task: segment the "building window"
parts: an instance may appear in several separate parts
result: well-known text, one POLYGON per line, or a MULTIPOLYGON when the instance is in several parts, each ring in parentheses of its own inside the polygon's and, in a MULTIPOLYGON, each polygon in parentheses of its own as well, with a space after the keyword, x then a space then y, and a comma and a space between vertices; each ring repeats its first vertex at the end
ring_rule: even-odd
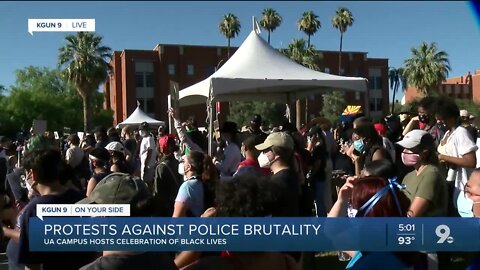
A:
POLYGON ((168 67, 168 74, 172 76, 175 75, 175 65, 173 64, 169 64, 168 67))
POLYGON ((137 72, 135 73, 136 87, 144 87, 144 83, 143 72, 137 72))
POLYGON ((357 66, 355 69, 354 67, 353 76, 359 76, 360 74, 359 68, 357 66))
POLYGON ((326 67, 325 66, 324 72, 326 73, 330 73, 330 68, 326 67))
POLYGON ((345 73, 345 71, 342 67, 340 70, 340 75, 344 75, 345 73))
POLYGON ((369 84, 369 88, 372 89, 382 89, 382 79, 381 77, 371 76, 368 78, 369 84))
POLYGON ((153 72, 136 72, 135 74, 136 86, 137 88, 150 87, 154 87, 154 76, 153 72))
POLYGON ((369 108, 371 112, 376 111, 375 105, 376 105, 375 101, 377 100, 373 99, 370 99, 369 104, 369 108))
POLYGON ((355 94, 355 100, 360 100, 360 92, 356 91, 355 94))
POLYGON ((138 100, 140 104, 140 109, 146 113, 149 114, 154 114, 154 99, 152 98, 142 98, 138 99, 138 100))
POLYGON ((383 101, 382 98, 377 98, 376 101, 376 110, 378 111, 382 111, 382 106, 383 108, 382 104, 383 106, 382 101, 383 101))
POLYGON ((145 81, 146 83, 145 82, 146 87, 154 87, 154 78, 153 73, 149 72, 145 73, 145 81))
POLYGON ((192 75, 194 75, 194 66, 190 64, 188 65, 187 66, 187 74, 191 76, 192 75))

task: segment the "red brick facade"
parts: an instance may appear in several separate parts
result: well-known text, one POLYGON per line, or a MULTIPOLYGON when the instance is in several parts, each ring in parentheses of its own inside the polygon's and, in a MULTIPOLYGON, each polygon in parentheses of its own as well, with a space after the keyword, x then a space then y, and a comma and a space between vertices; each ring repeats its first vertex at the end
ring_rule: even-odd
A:
MULTIPOLYGON (((111 59, 112 73, 104 84, 105 102, 105 107, 114 110, 114 124, 120 123, 125 119, 135 110, 138 98, 148 105, 142 104, 142 108, 147 109, 150 114, 157 119, 167 121, 167 111, 170 80, 179 83, 179 89, 183 89, 204 79, 210 75, 227 60, 227 47, 179 45, 157 45, 152 51, 144 50, 125 50, 121 52, 115 51, 111 59)), ((343 75, 364 77, 369 79, 369 90, 365 93, 346 92, 346 98, 348 105, 362 105, 367 113, 371 112, 371 116, 381 116, 388 112, 389 97, 388 82, 388 59, 375 59, 367 58, 367 53, 361 52, 342 52, 342 63, 343 75), (366 108, 366 98, 370 100, 366 108)), ((338 51, 318 51, 322 61, 321 71, 333 74, 338 74, 338 51)), ((206 112, 205 104, 187 107, 182 107, 180 112, 182 120, 193 115, 201 125, 205 124, 206 112)), ((318 115, 322 107, 322 96, 318 95, 308 98, 308 116, 318 115)), ((221 121, 228 115, 228 101, 222 104, 221 121)), ((230 48, 231 54, 235 52, 236 48, 230 48)), ((305 101, 302 102, 304 112, 305 101)))

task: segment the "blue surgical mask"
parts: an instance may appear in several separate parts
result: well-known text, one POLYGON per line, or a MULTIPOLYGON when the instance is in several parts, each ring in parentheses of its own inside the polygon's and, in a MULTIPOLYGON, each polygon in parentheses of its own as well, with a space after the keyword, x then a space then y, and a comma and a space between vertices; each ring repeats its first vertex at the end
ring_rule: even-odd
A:
POLYGON ((358 139, 360 140, 355 140, 353 143, 354 149, 360 153, 362 153, 365 147, 365 145, 362 139, 358 139))
POLYGON ((461 217, 474 217, 473 210, 473 202, 462 190, 459 195, 457 199, 457 204, 458 212, 461 217))

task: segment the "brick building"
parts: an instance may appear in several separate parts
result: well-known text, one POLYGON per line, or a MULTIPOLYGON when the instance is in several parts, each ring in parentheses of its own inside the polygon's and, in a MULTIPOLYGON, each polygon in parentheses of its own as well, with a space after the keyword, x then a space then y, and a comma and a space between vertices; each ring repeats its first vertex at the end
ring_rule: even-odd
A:
MULTIPOLYGON (((133 50, 115 51, 111 58, 112 73, 104 84, 105 102, 104 107, 114 110, 114 124, 120 123, 134 111, 138 100, 146 113, 157 119, 167 121, 167 116, 168 96, 170 92, 170 81, 178 83, 180 89, 193 85, 209 76, 227 60, 227 47, 159 44, 152 50, 133 50)), ((367 93, 346 91, 346 100, 349 105, 361 105, 365 107, 368 98, 368 107, 363 109, 374 118, 387 113, 389 101, 388 76, 388 59, 368 58, 366 52, 342 52, 342 75, 349 76, 358 76, 370 79, 367 93)), ((338 74, 338 51, 318 51, 322 60, 321 67, 322 72, 338 74)), ((180 112, 182 119, 194 115, 201 126, 205 122, 206 114, 205 104, 182 108, 180 112)), ((322 95, 308 97, 308 116, 318 115, 322 106, 322 95)), ((221 120, 228 114, 228 103, 222 103, 221 120)), ((230 48, 231 54, 235 52, 236 48, 230 48)), ((301 103, 305 106, 305 102, 301 103)))
MULTIPOLYGON (((455 99, 470 100, 480 104, 480 70, 476 70, 473 75, 469 73, 463 76, 450 78, 443 82, 441 84, 436 90, 441 94, 454 98, 455 99)), ((405 100, 407 103, 413 100, 422 96, 415 87, 408 87, 405 93, 405 100)))

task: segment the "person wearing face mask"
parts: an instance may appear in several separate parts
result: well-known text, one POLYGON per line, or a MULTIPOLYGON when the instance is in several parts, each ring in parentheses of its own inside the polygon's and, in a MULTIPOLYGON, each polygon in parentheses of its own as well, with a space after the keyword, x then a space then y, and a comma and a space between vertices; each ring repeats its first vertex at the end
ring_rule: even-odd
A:
POLYGON ((223 159, 219 159, 215 158, 214 163, 216 167, 220 172, 220 177, 223 181, 224 177, 226 181, 228 179, 235 173, 242 158, 239 146, 238 139, 238 129, 236 123, 227 121, 224 124, 220 130, 221 138, 226 142, 226 146, 224 150, 223 159))
POLYGON ((465 187, 464 191, 461 192, 457 200, 458 212, 461 217, 480 217, 480 168, 476 168, 472 173, 465 187))
POLYGON ((244 159, 243 161, 239 163, 237 170, 232 177, 238 177, 242 175, 265 176, 270 175, 270 171, 264 168, 260 168, 259 164, 257 159, 259 154, 258 150, 256 150, 255 145, 260 144, 262 141, 261 137, 257 135, 251 135, 245 139, 242 143, 241 148, 241 152, 244 159))
POLYGON ((403 137, 397 144, 404 148, 402 155, 402 161, 406 166, 415 168, 416 169, 405 176, 402 183, 406 185, 405 195, 410 199, 410 206, 408 212, 409 217, 436 217, 447 216, 448 202, 448 189, 445 181, 445 177, 438 166, 439 164, 435 149, 435 143, 433 138, 427 131, 421 130, 412 130, 403 137))
POLYGON ((141 179, 147 183, 151 188, 155 171, 155 165, 157 157, 156 145, 153 136, 150 135, 148 123, 144 122, 140 126, 139 131, 142 138, 139 154, 140 155, 141 169, 140 174, 141 172, 141 179))
POLYGON ((281 196, 280 203, 283 206, 275 216, 299 216, 299 204, 300 188, 301 184, 298 178, 298 174, 294 171, 294 142, 290 135, 284 132, 277 132, 269 135, 264 142, 255 146, 257 150, 261 151, 258 157, 259 166, 263 168, 269 168, 273 174, 271 178, 273 182, 281 186, 283 191, 281 196))
POLYGON ((185 180, 180 187, 175 201, 173 217, 183 217, 187 216, 194 217, 200 217, 203 212, 208 208, 213 206, 214 196, 211 192, 212 188, 216 181, 216 172, 214 166, 210 157, 199 151, 192 151, 183 157, 183 166, 184 172, 181 174, 185 176, 185 180))
POLYGON ((359 176, 364 168, 366 164, 376 160, 386 159, 391 162, 391 157, 387 150, 383 146, 383 141, 381 136, 379 136, 372 123, 368 123, 359 126, 355 128, 352 136, 354 149, 353 153, 355 169, 355 175, 359 176))

